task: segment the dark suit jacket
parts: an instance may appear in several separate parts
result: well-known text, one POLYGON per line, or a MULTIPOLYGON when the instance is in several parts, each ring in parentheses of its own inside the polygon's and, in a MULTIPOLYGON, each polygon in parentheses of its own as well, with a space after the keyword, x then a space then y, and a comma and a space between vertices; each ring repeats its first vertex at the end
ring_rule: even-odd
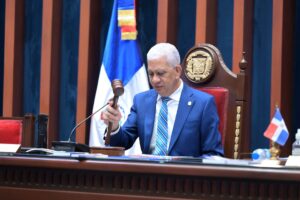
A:
MULTIPOLYGON (((178 107, 178 109, 172 134, 168 151, 168 155, 175 156, 191 156, 198 157, 204 155, 223 155, 223 149, 221 143, 221 137, 218 128, 219 120, 214 99, 211 95, 191 88, 184 84, 178 107)), ((111 146, 122 146, 127 149, 132 146, 137 137, 139 137, 142 151, 145 154, 150 154, 150 143, 154 126, 155 113, 157 97, 158 93, 154 89, 138 94, 134 98, 134 102, 127 120, 118 133, 111 136, 111 146)))

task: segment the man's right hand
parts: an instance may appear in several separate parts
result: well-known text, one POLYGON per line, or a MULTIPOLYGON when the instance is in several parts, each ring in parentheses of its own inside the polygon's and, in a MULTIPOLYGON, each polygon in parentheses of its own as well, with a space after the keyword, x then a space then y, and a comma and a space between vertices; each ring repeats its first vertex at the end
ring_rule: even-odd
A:
POLYGON ((119 121, 120 121, 122 117, 120 112, 119 110, 119 106, 116 107, 118 108, 113 108, 112 105, 112 101, 110 101, 106 109, 106 110, 101 113, 101 118, 107 126, 110 123, 108 122, 112 122, 112 131, 114 131, 118 129, 119 125, 119 121))

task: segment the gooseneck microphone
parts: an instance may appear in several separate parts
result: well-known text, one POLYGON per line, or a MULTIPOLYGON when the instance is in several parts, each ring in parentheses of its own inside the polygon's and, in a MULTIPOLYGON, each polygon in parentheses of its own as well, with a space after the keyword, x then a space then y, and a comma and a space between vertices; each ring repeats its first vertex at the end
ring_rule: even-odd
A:
POLYGON ((76 129, 90 118, 101 110, 110 103, 107 103, 102 106, 102 107, 98 109, 90 115, 78 123, 71 131, 67 141, 53 141, 52 144, 53 149, 59 151, 73 152, 77 151, 82 152, 89 152, 90 149, 88 145, 75 142, 72 142, 71 139, 76 129))
MULTIPOLYGON (((112 83, 112 87, 114 95, 112 105, 113 108, 116 108, 118 102, 119 96, 123 95, 124 91, 124 88, 121 80, 113 80, 112 83)), ((111 122, 109 122, 107 129, 105 140, 105 145, 108 146, 110 145, 110 138, 112 130, 112 127, 113 123, 111 122)))
POLYGON ((75 131, 78 127, 89 119, 101 110, 110 103, 108 103, 107 101, 107 103, 102 106, 102 107, 98 109, 90 115, 78 123, 72 130, 69 136, 68 141, 69 142, 71 142, 71 139, 75 131))

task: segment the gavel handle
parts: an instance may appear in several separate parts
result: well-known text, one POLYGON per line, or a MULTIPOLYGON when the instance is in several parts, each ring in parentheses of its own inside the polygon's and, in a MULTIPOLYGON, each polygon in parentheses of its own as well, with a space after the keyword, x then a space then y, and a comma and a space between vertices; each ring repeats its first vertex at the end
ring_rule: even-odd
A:
MULTIPOLYGON (((110 140, 112 129, 112 127, 113 123, 111 122, 109 122, 107 129, 107 131, 105 139, 105 144, 106 146, 110 145, 110 140)), ((119 96, 116 96, 116 94, 113 98, 113 102, 112 107, 115 108, 117 107, 117 104, 119 96)))

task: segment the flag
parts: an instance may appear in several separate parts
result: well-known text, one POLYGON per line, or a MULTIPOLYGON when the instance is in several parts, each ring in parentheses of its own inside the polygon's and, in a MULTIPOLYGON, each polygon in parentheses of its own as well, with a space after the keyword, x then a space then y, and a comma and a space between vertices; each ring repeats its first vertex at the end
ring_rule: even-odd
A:
MULTIPOLYGON (((121 125, 125 122, 133 102, 134 95, 141 92, 149 89, 149 84, 145 67, 142 60, 140 49, 136 40, 136 36, 135 7, 134 0, 115 0, 114 2, 112 14, 107 38, 97 88, 94 102, 93 111, 94 112, 106 103, 113 97, 113 92, 111 86, 111 82, 115 79, 122 80, 125 91, 123 95, 119 97, 119 101, 118 102, 120 110, 122 114, 121 125)), ((89 145, 92 146, 104 146, 103 135, 106 128, 107 127, 100 118, 100 111, 91 118, 90 138, 89 145)), ((126 154, 140 154, 141 150, 139 144, 139 140, 137 140, 132 148, 126 151, 126 154)))
POLYGON ((279 110, 279 108, 276 108, 276 110, 274 116, 271 121, 271 122, 268 127, 264 133, 264 136, 277 143, 281 145, 282 147, 286 142, 288 138, 289 134, 286 125, 279 110))

